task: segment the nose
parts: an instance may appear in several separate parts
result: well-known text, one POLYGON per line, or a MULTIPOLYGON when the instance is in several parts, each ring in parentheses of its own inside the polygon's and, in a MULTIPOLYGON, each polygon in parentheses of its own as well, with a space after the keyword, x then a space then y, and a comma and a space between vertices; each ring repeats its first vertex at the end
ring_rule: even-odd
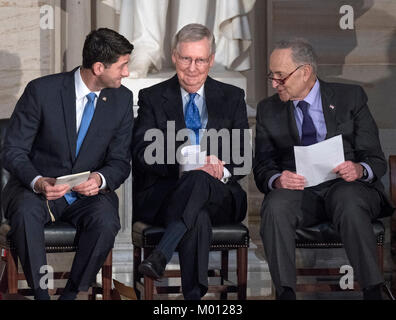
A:
POLYGON ((130 72, 129 71, 128 65, 127 65, 123 68, 122 73, 122 77, 129 77, 130 72))
POLYGON ((192 72, 196 70, 195 60, 191 60, 193 61, 189 64, 188 69, 188 70, 192 72))
POLYGON ((279 83, 277 81, 273 80, 272 81, 272 86, 275 90, 279 85, 279 83))

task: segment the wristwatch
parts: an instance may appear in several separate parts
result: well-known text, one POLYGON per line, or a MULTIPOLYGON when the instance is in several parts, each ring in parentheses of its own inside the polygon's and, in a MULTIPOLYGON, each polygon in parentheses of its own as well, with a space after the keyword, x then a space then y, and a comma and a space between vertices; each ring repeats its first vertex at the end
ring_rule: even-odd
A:
POLYGON ((365 166, 362 165, 363 169, 363 174, 361 179, 364 180, 366 180, 369 176, 369 174, 365 166))

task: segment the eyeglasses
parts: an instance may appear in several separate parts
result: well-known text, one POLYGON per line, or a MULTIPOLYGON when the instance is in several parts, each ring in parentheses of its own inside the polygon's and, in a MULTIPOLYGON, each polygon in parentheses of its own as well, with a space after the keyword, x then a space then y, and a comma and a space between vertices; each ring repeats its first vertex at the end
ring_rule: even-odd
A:
POLYGON ((200 58, 192 59, 191 57, 187 57, 183 56, 178 53, 177 54, 177 58, 181 65, 187 66, 191 65, 193 61, 197 67, 201 67, 206 65, 208 64, 210 60, 210 56, 207 58, 200 58))
POLYGON ((273 74, 271 71, 267 76, 267 77, 270 82, 274 81, 278 83, 276 84, 283 85, 284 85, 287 80, 300 68, 306 65, 307 64, 304 64, 297 67, 297 68, 285 77, 283 78, 275 78, 274 79, 273 74))

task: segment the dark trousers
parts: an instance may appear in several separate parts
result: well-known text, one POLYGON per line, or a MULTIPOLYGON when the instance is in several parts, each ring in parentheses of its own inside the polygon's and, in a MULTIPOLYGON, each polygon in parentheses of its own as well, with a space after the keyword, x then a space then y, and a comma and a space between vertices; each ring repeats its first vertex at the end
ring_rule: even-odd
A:
MULTIPOLYGON (((120 228, 118 209, 107 197, 109 195, 98 194, 97 196, 81 198, 69 206, 64 198, 48 202, 52 212, 57 220, 64 220, 75 226, 77 230, 77 249, 71 269, 70 280, 74 288, 79 291, 87 291, 95 280, 97 274, 104 262, 114 243, 115 238, 120 228)), ((21 187, 21 191, 9 202, 7 213, 11 225, 10 236, 16 248, 17 254, 20 260, 29 286, 33 289, 39 289, 40 278, 44 275, 39 273, 41 266, 47 265, 44 236, 44 226, 51 221, 46 201, 41 195, 35 194, 30 190, 21 187)))
POLYGON ((295 245, 295 228, 308 227, 324 221, 331 221, 339 233, 344 244, 345 250, 359 284, 363 288, 378 284, 384 281, 377 263, 376 241, 371 222, 380 214, 382 203, 381 197, 376 190, 360 182, 346 182, 339 179, 314 187, 308 188, 303 191, 276 189, 270 192, 264 199, 261 210, 261 226, 260 231, 272 279, 278 294, 282 294, 282 287, 289 287, 295 290, 296 284, 295 245))
POLYGON ((187 228, 187 231, 179 243, 178 247, 181 272, 182 287, 183 293, 185 299, 199 299, 207 292, 208 282, 208 264, 209 252, 212 236, 212 225, 218 225, 242 221, 246 213, 246 209, 242 212, 237 212, 234 205, 233 196, 228 186, 203 171, 191 171, 184 174, 179 180, 164 204, 158 216, 158 222, 165 226, 172 222, 182 219, 187 228))

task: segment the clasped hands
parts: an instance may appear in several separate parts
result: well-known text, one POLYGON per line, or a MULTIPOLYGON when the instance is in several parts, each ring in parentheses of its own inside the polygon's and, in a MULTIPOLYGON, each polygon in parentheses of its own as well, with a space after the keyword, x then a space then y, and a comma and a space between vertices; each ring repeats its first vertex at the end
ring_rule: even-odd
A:
MULTIPOLYGON (((295 190, 303 190, 306 182, 304 177, 293 172, 286 170, 285 169, 279 177, 275 179, 274 184, 274 188, 281 188, 295 190)), ((363 168, 361 164, 350 161, 345 161, 332 170, 332 172, 338 174, 344 181, 351 182, 356 180, 362 178, 363 174, 363 168)))
POLYGON ((205 161, 205 165, 196 169, 197 170, 201 170, 206 172, 213 177, 220 180, 223 178, 224 168, 225 162, 220 160, 216 156, 212 155, 206 157, 205 161))
MULTIPOLYGON (((34 186, 34 190, 44 195, 47 200, 55 200, 64 196, 68 192, 70 191, 70 186, 67 184, 55 185, 56 178, 42 177, 36 181, 34 186)), ((99 174, 95 172, 92 172, 89 177, 88 180, 76 186, 71 190, 76 192, 85 196, 93 196, 99 194, 99 189, 102 184, 102 180, 99 174)))

